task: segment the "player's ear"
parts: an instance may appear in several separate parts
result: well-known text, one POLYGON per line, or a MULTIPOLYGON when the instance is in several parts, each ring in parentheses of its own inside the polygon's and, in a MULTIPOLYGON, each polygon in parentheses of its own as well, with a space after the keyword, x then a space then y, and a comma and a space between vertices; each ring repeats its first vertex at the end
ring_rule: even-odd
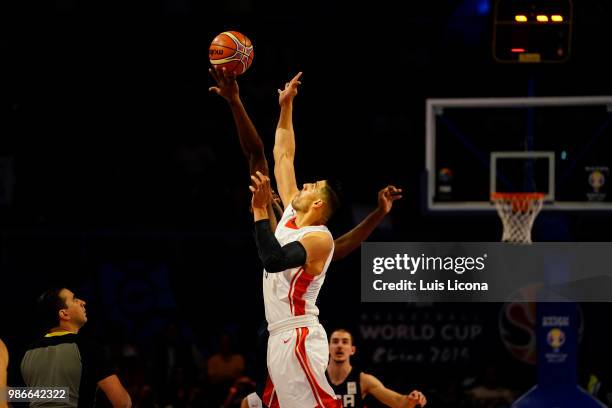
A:
POLYGON ((354 355, 356 352, 356 348, 357 347, 353 346, 351 348, 351 355, 354 355))
POLYGON ((314 209, 315 208, 320 208, 324 203, 322 199, 318 199, 314 201, 312 205, 314 209))

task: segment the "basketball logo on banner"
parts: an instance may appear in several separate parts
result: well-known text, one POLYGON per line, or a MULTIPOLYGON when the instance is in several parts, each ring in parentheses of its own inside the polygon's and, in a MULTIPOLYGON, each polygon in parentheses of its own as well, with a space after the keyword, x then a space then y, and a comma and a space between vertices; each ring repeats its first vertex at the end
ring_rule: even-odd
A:
POLYGON ((555 352, 558 352, 565 342, 566 337, 564 332, 558 328, 552 328, 547 335, 547 341, 549 345, 553 348, 555 352))
MULTIPOLYGON (((537 361, 536 346, 536 303, 534 302, 542 285, 532 285, 521 289, 513 294, 510 301, 504 304, 500 312, 499 323, 499 329, 501 341, 508 352, 516 359, 526 364, 535 365, 537 361)), ((548 333, 547 338, 547 342, 554 351, 558 352, 565 342, 566 338, 565 332, 557 327, 553 327, 548 333)), ((582 317, 582 309, 578 306, 578 342, 582 337, 584 321, 582 317)))
POLYGON ((586 195, 588 201, 595 202, 601 202, 605 201, 607 196, 606 191, 606 182, 609 175, 609 168, 605 166, 600 166, 598 167, 586 167, 585 170, 588 175, 588 183, 590 187, 590 191, 588 191, 586 195))

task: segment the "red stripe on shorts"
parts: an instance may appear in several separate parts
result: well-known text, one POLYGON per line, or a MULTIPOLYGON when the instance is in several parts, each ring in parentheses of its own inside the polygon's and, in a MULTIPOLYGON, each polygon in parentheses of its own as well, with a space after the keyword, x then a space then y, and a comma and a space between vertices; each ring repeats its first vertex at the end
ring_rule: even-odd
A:
POLYGON ((300 364, 305 374, 318 405, 314 408, 342 408, 341 401, 326 393, 318 383, 313 373, 306 353, 305 342, 307 336, 309 332, 308 328, 296 328, 298 337, 295 349, 295 353, 300 364))
POLYGON ((269 408, 279 408, 278 398, 273 384, 269 375, 268 375, 266 380, 266 384, 263 392, 262 401, 264 405, 269 408))

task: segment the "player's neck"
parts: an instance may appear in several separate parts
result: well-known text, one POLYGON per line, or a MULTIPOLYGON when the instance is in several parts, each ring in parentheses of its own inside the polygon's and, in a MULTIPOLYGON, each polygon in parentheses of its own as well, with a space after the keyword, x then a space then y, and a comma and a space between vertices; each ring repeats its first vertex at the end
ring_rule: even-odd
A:
POLYGON ((339 384, 343 382, 349 374, 352 368, 351 363, 347 360, 341 363, 337 363, 332 360, 331 359, 327 369, 328 375, 333 384, 339 384))
POLYGON ((306 212, 296 211, 295 225, 299 228, 315 225, 322 225, 319 219, 318 215, 312 212, 306 212))

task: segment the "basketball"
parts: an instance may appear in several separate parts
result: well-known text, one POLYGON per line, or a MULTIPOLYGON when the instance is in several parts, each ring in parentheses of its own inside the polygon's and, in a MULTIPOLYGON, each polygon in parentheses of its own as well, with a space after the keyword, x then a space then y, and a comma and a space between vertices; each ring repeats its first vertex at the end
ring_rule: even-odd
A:
POLYGON ((225 68, 226 72, 238 75, 243 74, 250 66, 254 57, 254 50, 251 42, 248 37, 241 33, 236 31, 227 31, 219 34, 213 39, 209 49, 209 59, 212 65, 219 68, 225 68))

